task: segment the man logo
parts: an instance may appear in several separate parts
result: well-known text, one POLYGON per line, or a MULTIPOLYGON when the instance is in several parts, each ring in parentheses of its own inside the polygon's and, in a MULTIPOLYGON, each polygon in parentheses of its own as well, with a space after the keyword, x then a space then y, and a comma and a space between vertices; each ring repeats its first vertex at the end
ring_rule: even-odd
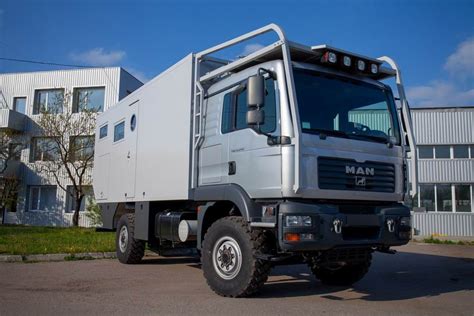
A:
POLYGON ((374 176, 375 173, 374 168, 370 168, 366 167, 367 168, 352 166, 346 166, 345 169, 345 173, 348 174, 353 175, 370 176, 374 176))
POLYGON ((355 179, 355 184, 356 186, 360 186, 365 187, 366 185, 366 177, 362 177, 356 176, 355 179))

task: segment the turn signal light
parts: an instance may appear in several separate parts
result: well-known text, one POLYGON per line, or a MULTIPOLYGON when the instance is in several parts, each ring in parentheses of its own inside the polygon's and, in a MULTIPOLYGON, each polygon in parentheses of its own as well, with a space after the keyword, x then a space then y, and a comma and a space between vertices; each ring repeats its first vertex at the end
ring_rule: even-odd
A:
POLYGON ((288 241, 300 241, 300 234, 294 233, 286 233, 285 236, 285 240, 288 241))

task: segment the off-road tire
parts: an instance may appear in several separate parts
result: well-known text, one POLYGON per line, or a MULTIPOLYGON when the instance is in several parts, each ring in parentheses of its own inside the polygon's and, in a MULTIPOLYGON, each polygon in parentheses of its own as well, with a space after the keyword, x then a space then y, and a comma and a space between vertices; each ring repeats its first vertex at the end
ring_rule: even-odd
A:
POLYGON ((336 286, 349 286, 357 282, 363 278, 368 271, 371 264, 372 255, 369 253, 366 260, 358 263, 345 265, 338 269, 332 269, 322 266, 318 265, 317 261, 313 259, 309 260, 308 264, 312 272, 316 278, 320 280, 323 284, 327 285, 336 286))
POLYGON ((247 297, 257 292, 267 280, 272 265, 268 261, 256 259, 256 254, 267 251, 268 245, 265 234, 260 230, 251 230, 247 222, 242 217, 225 217, 213 223, 206 233, 203 242, 201 260, 203 272, 208 284, 213 291, 219 295, 226 297, 247 297), (216 244, 223 238, 231 237, 237 242, 241 252, 241 268, 237 275, 231 279, 225 279, 219 275, 213 263, 213 251, 216 244))
POLYGON ((118 260, 122 263, 127 264, 136 264, 140 262, 144 255, 145 249, 145 242, 134 238, 134 228, 135 215, 131 213, 122 215, 117 225, 116 238, 116 252, 118 260), (126 227, 128 234, 128 238, 126 246, 125 251, 122 251, 120 245, 120 233, 123 227, 126 227))

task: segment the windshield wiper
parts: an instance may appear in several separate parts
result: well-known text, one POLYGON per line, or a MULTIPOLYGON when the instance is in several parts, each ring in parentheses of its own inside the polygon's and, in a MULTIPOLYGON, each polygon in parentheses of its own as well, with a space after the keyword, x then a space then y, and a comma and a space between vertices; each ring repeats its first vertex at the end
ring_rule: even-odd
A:
POLYGON ((319 135, 321 139, 325 139, 327 135, 328 136, 333 136, 352 139, 358 139, 356 140, 364 139, 368 139, 389 145, 393 145, 390 141, 390 140, 384 137, 371 135, 346 133, 346 132, 335 130, 330 130, 315 128, 303 128, 302 131, 310 133, 319 135))
POLYGON ((316 128, 302 128, 302 130, 309 133, 314 134, 320 135, 320 138, 324 140, 325 136, 335 136, 340 137, 349 138, 349 135, 342 131, 333 130, 329 130, 316 128))
POLYGON ((349 134, 349 136, 351 136, 354 138, 364 138, 373 140, 379 142, 384 143, 389 145, 393 145, 388 138, 385 137, 372 135, 362 134, 354 133, 356 134, 349 134))

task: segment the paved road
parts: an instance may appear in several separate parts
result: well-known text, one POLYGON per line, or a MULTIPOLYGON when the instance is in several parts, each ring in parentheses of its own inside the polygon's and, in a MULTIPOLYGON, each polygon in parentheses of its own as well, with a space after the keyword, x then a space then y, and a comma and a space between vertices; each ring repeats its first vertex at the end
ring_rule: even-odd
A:
POLYGON ((0 264, 0 315, 23 314, 116 314, 205 315, 209 314, 232 315, 313 315, 317 314, 358 315, 474 315, 474 246, 448 246, 412 244, 399 249, 398 255, 376 254, 372 269, 366 277, 352 288, 326 287, 313 278, 305 265, 275 267, 261 294, 245 299, 231 299, 219 297, 209 290, 196 260, 188 259, 151 258, 139 265, 132 266, 122 265, 114 260, 105 260, 26 264, 20 263, 0 264))

